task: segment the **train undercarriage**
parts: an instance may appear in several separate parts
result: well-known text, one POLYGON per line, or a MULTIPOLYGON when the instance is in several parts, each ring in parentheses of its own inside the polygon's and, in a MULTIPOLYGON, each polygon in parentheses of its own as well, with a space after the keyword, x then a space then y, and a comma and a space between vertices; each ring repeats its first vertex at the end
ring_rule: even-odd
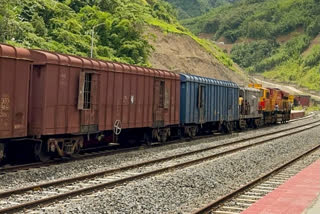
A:
POLYGON ((121 134, 115 135, 113 131, 104 132, 92 134, 73 136, 68 135, 59 137, 51 136, 38 139, 24 139, 12 140, 9 142, 0 142, 0 164, 8 155, 9 145, 18 142, 22 145, 21 140, 28 141, 30 146, 32 147, 34 158, 41 161, 46 161, 53 157, 60 157, 71 156, 79 153, 82 149, 87 148, 93 145, 97 146, 107 146, 109 143, 114 142, 124 146, 131 146, 141 144, 149 144, 155 142, 163 143, 172 139, 188 137, 189 138, 193 138, 198 135, 211 134, 215 131, 223 133, 229 133, 235 130, 243 130, 249 128, 258 128, 264 125, 269 125, 279 123, 286 123, 290 118, 290 112, 264 112, 263 117, 251 118, 242 117, 239 121, 229 121, 213 122, 201 124, 190 124, 182 126, 175 126, 160 128, 130 129, 126 130, 122 130, 121 134))
POLYGON ((267 125, 279 123, 286 123, 290 120, 290 116, 291 112, 289 111, 273 111, 267 112, 267 111, 263 113, 264 123, 265 124, 267 125))

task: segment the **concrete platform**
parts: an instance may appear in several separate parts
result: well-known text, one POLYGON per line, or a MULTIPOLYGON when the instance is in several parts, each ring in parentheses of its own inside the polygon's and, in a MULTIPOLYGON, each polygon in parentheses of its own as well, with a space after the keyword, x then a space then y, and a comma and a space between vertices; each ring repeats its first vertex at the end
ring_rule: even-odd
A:
POLYGON ((290 116, 290 120, 301 118, 305 116, 305 111, 303 110, 296 111, 298 110, 292 110, 290 116))
POLYGON ((320 214, 320 193, 318 196, 308 208, 304 210, 303 214, 320 214))
POLYGON ((307 167, 296 175, 291 178, 285 183, 280 186, 272 192, 268 194, 249 207, 249 208, 240 214, 302 214, 300 213, 309 214, 320 214, 320 160, 319 160, 307 167))

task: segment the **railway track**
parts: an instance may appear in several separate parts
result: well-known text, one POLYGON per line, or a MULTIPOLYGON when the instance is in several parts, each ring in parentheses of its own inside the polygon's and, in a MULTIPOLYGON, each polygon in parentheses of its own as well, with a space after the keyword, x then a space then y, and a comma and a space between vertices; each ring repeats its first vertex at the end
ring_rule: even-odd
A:
POLYGON ((150 145, 137 146, 128 148, 124 148, 119 145, 115 145, 112 147, 104 147, 108 151, 102 150, 104 151, 96 151, 100 148, 88 149, 78 154, 71 157, 66 157, 54 159, 44 162, 34 162, 26 164, 13 165, 9 165, 0 167, 0 174, 22 170, 27 170, 33 168, 37 168, 51 166, 69 162, 82 160, 94 158, 104 156, 124 153, 141 149, 148 149, 172 144, 176 144, 190 141, 203 139, 210 138, 214 138, 224 136, 228 136, 220 133, 215 134, 217 135, 207 135, 194 137, 193 139, 187 138, 169 141, 164 144, 160 143, 154 143, 150 145))
MULTIPOLYGON (((74 161, 89 159, 103 156, 110 155, 118 154, 132 151, 143 148, 145 149, 168 145, 173 144, 182 143, 187 141, 204 139, 213 138, 222 135, 218 134, 214 136, 210 135, 198 136, 192 139, 188 138, 179 139, 168 142, 164 144, 157 143, 147 146, 141 146, 126 148, 122 148, 119 146, 115 145, 112 147, 103 147, 109 150, 98 151, 95 149, 89 149, 85 151, 82 151, 82 153, 68 158, 62 158, 50 160, 46 162, 34 162, 26 164, 13 165, 9 165, 0 167, 0 174, 22 170, 27 170, 33 168, 48 167, 46 166, 56 165, 69 162, 74 161)), ((288 122, 294 122, 311 118, 315 114, 311 114, 311 115, 301 118, 290 121, 288 122)), ((293 128, 287 128, 280 131, 284 131, 290 130, 293 128)), ((278 131, 270 133, 275 135, 278 131)), ((305 125, 312 124, 312 121, 311 123, 303 124, 305 125)), ((304 125, 300 125, 295 127, 301 127, 304 125)), ((247 139, 250 140, 250 138, 247 139)))
POLYGON ((141 147, 123 148, 121 150, 119 146, 115 146, 113 147, 109 147, 107 151, 99 151, 101 152, 92 151, 88 150, 88 151, 71 157, 67 157, 54 159, 44 162, 34 162, 26 164, 13 165, 9 165, 1 167, 0 168, 0 174, 22 170, 27 170, 33 168, 37 168, 60 164, 69 162, 74 161, 88 159, 101 156, 108 155, 118 154, 128 152, 139 148, 141 147))
POLYGON ((311 149, 300 155, 294 158, 280 166, 268 172, 260 177, 249 183, 239 188, 231 193, 224 196, 210 203, 205 205, 199 209, 193 212, 192 214, 202 214, 206 213, 215 214, 238 214, 250 207, 250 206, 285 182, 290 178, 300 172, 304 168, 308 166, 304 163, 300 163, 299 161, 308 156, 319 150, 320 146, 319 144, 311 149))
POLYGON ((15 189, 0 193, 0 213, 7 213, 21 211, 21 210, 51 203, 57 200, 62 200, 66 198, 75 196, 105 188, 111 188, 118 185, 122 185, 128 182, 168 172, 178 169, 194 165, 230 154, 245 150, 249 148, 267 143, 273 140, 281 138, 308 130, 320 126, 320 122, 318 121, 307 125, 296 127, 273 136, 269 133, 264 135, 240 140, 220 145, 212 146, 207 148, 179 154, 168 157, 143 162, 118 168, 105 170, 75 177, 51 181, 52 182, 41 183, 23 188, 15 189), (262 139, 268 136, 270 138, 262 139))

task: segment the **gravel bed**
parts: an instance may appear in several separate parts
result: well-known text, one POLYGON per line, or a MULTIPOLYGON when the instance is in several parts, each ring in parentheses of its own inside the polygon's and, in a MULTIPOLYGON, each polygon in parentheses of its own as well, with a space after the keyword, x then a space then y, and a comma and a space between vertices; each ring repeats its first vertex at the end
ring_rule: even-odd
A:
MULTIPOLYGON (((312 147, 319 144, 320 128, 318 127, 311 130, 281 139, 256 147, 250 148, 243 152, 227 156, 190 167, 146 179, 128 183, 127 185, 121 186, 82 196, 78 196, 72 199, 49 206, 44 209, 39 208, 36 212, 51 213, 188 213, 194 209, 234 190, 270 170, 298 155, 312 147)), ((320 158, 320 151, 318 151, 307 159, 310 163, 320 158)))
POLYGON ((47 167, 36 168, 28 170, 16 172, 8 173, 0 175, 0 191, 4 191, 13 188, 17 188, 42 182, 71 177, 85 173, 87 173, 115 168, 153 159, 165 157, 181 153, 211 146, 223 144, 232 141, 249 137, 256 136, 262 133, 272 132, 276 130, 289 128, 304 124, 308 122, 314 121, 320 118, 318 114, 316 117, 283 125, 273 126, 265 128, 219 137, 216 137, 208 139, 197 140, 190 142, 174 144, 164 146, 138 150, 126 153, 112 155, 85 160, 81 160, 47 167))
MULTIPOLYGON (((199 159, 222 152, 233 149, 248 145, 255 143, 255 140, 247 141, 239 144, 233 145, 223 148, 217 149, 212 151, 210 150, 199 153, 185 157, 180 158, 162 162, 150 165, 151 166, 142 167, 135 169, 128 170, 121 172, 101 177, 100 175, 97 179, 90 179, 90 183, 94 181, 96 184, 101 183, 100 177, 101 178, 113 180, 116 180, 120 178, 124 178, 129 176, 152 171, 162 168, 164 168, 193 160, 199 159)), ((64 189, 75 190, 83 187, 83 185, 88 181, 82 181, 77 183, 64 185, 57 187, 53 187, 45 188, 40 191, 34 191, 28 192, 22 195, 14 195, 8 199, 11 202, 27 202, 31 200, 39 199, 43 197, 47 196, 48 193, 52 196, 59 193, 64 189)), ((11 205, 4 201, 0 203, 0 209, 11 205)), ((270 136, 264 139, 273 138, 277 136, 280 136, 284 133, 280 133, 275 136, 270 136)), ((304 128, 300 128, 301 130, 304 128)))

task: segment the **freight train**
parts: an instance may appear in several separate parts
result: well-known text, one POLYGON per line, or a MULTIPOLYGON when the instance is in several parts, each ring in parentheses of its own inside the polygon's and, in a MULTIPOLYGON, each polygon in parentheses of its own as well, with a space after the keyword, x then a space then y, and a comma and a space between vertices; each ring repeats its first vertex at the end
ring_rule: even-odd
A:
POLYGON ((69 156, 77 153, 82 149, 93 144, 103 144, 116 141, 121 144, 149 143, 155 141, 164 142, 173 137, 187 136, 192 138, 197 135, 214 131, 229 132, 235 129, 241 129, 288 121, 290 116, 290 107, 287 94, 277 89, 270 89, 255 85, 248 87, 239 87, 236 83, 197 76, 184 74, 180 74, 158 69, 154 69, 120 63, 98 60, 40 50, 32 50, 0 44, 0 160, 5 159, 11 147, 19 150, 19 145, 30 145, 35 156, 40 160, 44 160, 51 156, 69 156))

